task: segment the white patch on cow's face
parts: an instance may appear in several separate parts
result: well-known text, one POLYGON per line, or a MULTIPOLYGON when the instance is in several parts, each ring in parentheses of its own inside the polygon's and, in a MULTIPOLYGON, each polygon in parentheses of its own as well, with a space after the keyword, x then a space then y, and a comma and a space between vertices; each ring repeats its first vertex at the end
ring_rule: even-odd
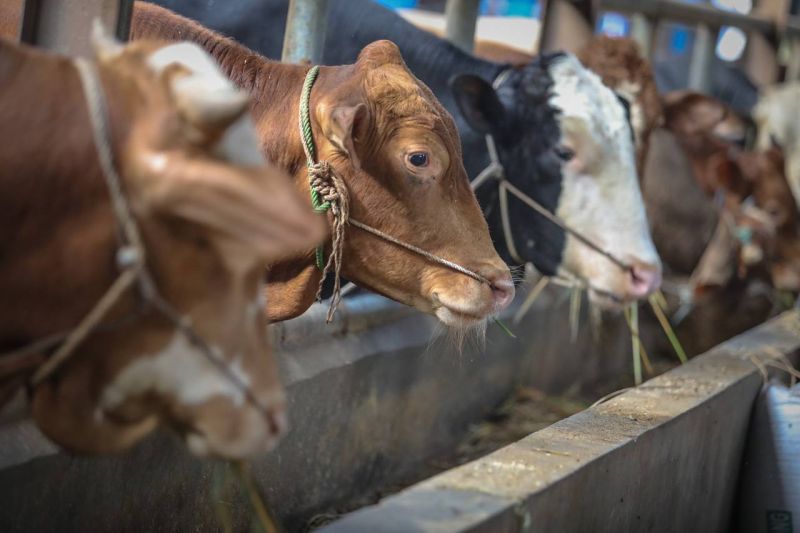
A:
MULTIPOLYGON (((198 105, 207 106, 219 105, 224 106, 242 99, 242 94, 223 73, 212 56, 195 43, 183 42, 163 47, 152 54, 148 59, 149 66, 159 73, 171 64, 179 64, 191 72, 191 74, 174 79, 172 88, 175 94, 185 99, 197 101, 198 105)), ((262 166, 267 162, 257 143, 257 133, 250 114, 246 112, 231 125, 214 148, 215 155, 227 161, 246 166, 262 166)))
MULTIPOLYGON (((184 335, 176 331, 170 342, 159 353, 149 356, 144 354, 119 372, 112 382, 103 390, 100 404, 107 412, 124 404, 128 399, 148 393, 154 393, 166 396, 185 406, 194 406, 202 404, 217 396, 227 398, 234 406, 241 406, 245 399, 244 391, 236 385, 201 353, 187 341, 184 335)), ((249 386, 250 380, 237 360, 228 365, 230 370, 244 386, 249 386)))
MULTIPOLYGON (((568 224, 622 260, 650 265, 660 270, 660 262, 650 235, 635 165, 634 147, 624 107, 613 92, 603 84, 599 77, 587 70, 570 54, 554 63, 550 71, 554 82, 550 104, 561 111, 558 119, 562 134, 561 142, 575 153, 573 160, 562 165, 562 190, 556 214, 568 224)), ((627 296, 630 275, 568 234, 561 268, 586 280, 595 288, 623 297, 627 296)))

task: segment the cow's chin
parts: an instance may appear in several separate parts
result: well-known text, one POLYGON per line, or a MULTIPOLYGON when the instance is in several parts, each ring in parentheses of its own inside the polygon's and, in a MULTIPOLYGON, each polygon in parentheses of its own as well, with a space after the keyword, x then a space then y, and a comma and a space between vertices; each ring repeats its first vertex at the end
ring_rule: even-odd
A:
POLYGON ((288 426, 284 411, 279 411, 271 415, 271 423, 267 424, 260 413, 256 410, 251 408, 243 408, 244 412, 238 415, 234 415, 227 421, 231 426, 223 428, 218 427, 204 429, 202 424, 188 429, 183 433, 183 438, 190 452, 196 456, 203 458, 219 458, 231 460, 250 459, 263 454, 273 449, 286 431, 288 426))
POLYGON ((467 328, 480 325, 487 320, 488 316, 476 316, 464 313, 450 308, 446 306, 442 305, 435 310, 435 316, 444 324, 449 327, 460 328, 467 328))
POLYGON ((632 302, 625 299, 613 293, 601 290, 589 289, 588 294, 589 300, 591 304, 601 309, 609 311, 619 311, 623 309, 632 302))
POLYGON ((444 324, 449 327, 460 328, 469 328, 480 325, 488 319, 493 311, 491 296, 484 298, 482 294, 477 294, 469 298, 449 294, 442 291, 434 291, 431 297, 431 303, 436 317, 444 324))

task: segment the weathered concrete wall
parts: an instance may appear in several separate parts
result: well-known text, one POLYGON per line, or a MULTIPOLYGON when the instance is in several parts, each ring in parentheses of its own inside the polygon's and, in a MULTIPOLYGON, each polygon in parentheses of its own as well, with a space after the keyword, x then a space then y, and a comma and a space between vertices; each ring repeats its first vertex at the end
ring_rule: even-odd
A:
POLYGON ((750 357, 774 358, 800 350, 800 312, 794 310, 608 402, 575 415, 485 457, 427 480, 373 507, 355 513, 320 530, 326 532, 491 531, 529 531, 580 532, 617 531, 722 532, 729 530, 733 498, 751 405, 763 380, 750 357))
MULTIPOLYGON (((351 297, 333 325, 323 326, 324 306, 316 306, 308 315, 273 328, 288 389, 291 431, 276 450, 254 466, 272 506, 291 529, 320 510, 417 472, 420 464, 450 448, 472 424, 504 400, 517 385, 535 386, 552 391, 629 373, 628 339, 620 318, 604 327, 606 341, 595 348, 587 327, 575 345, 568 343, 568 306, 563 291, 553 290, 544 295, 523 323, 512 327, 520 338, 512 339, 491 324, 484 349, 468 342, 460 353, 444 339, 431 342, 435 320, 374 296, 351 297)), ((151 439, 124 457, 97 459, 76 458, 57 452, 25 421, 0 427, 0 531, 157 531, 216 530, 218 526, 209 497, 212 467, 188 457, 169 435, 151 439)))

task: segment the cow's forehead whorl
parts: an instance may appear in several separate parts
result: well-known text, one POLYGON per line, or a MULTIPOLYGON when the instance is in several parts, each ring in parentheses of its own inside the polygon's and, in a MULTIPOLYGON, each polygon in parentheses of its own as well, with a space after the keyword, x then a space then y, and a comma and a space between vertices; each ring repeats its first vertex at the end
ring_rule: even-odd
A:
POLYGON ((621 135, 628 135, 630 130, 625 108, 613 91, 603 84, 602 80, 594 73, 587 69, 572 54, 565 54, 558 60, 553 62, 549 68, 553 83, 552 95, 549 102, 559 110, 564 119, 576 119, 583 122, 598 134, 608 139, 615 138, 621 135))
POLYGON ((415 125, 431 129, 449 137, 458 135, 453 119, 436 98, 430 89, 414 76, 404 65, 390 63, 365 71, 365 88, 372 105, 385 120, 395 122, 409 121, 415 125))

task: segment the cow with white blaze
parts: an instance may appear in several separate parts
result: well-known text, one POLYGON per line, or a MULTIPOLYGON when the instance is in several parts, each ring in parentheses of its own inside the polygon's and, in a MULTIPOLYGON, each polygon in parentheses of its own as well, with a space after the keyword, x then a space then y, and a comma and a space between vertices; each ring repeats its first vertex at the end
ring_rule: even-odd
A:
POLYGON ((270 449, 286 429, 284 397, 261 309, 264 304, 261 289, 265 266, 322 241, 326 229, 281 171, 268 165, 258 149, 245 95, 233 87, 201 48, 185 43, 170 45, 149 41, 124 46, 99 33, 95 35, 98 61, 75 60, 0 41, 0 295, 0 385, 4 392, 28 384, 33 419, 48 437, 67 449, 82 453, 111 453, 129 448, 160 425, 174 429, 197 455, 241 459, 270 449))

